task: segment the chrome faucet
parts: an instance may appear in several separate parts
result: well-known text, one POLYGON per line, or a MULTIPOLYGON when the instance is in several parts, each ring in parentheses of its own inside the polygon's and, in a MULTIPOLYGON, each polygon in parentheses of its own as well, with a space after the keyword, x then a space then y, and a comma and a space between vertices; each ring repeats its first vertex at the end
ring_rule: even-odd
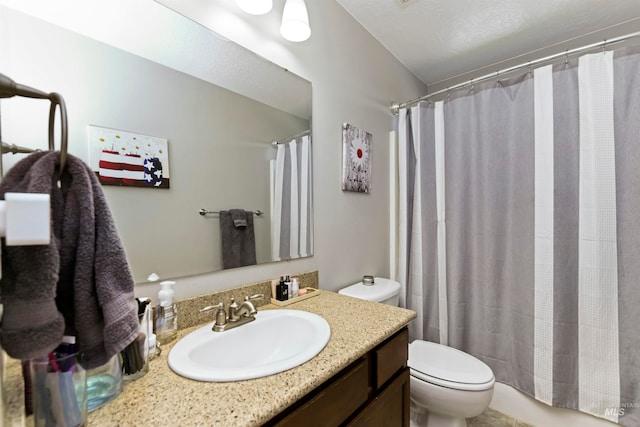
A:
POLYGON ((231 299, 228 310, 228 317, 223 304, 222 302, 215 306, 208 306, 198 311, 205 312, 217 309, 215 317, 215 322, 212 328, 213 331, 218 332, 222 332, 250 322, 254 320, 257 313, 257 311, 251 300, 262 299, 264 295, 262 294, 257 294, 250 297, 245 295, 243 302, 239 305, 236 303, 234 298, 231 299))

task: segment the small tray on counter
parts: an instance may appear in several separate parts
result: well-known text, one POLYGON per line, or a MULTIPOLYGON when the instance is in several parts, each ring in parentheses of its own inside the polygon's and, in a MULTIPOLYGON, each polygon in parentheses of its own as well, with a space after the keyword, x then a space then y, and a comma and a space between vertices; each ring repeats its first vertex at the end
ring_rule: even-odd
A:
POLYGON ((271 303, 280 306, 286 306, 315 296, 319 294, 320 290, 315 288, 307 287, 302 289, 306 289, 307 293, 304 295, 289 299, 290 300, 282 301, 276 300, 275 298, 271 298, 271 303))

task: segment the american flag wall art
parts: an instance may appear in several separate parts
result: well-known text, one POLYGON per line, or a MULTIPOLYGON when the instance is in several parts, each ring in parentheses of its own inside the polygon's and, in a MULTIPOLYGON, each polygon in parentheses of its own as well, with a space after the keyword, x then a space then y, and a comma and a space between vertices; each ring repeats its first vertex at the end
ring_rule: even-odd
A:
POLYGON ((119 130, 90 125, 88 129, 88 134, 92 168, 96 173, 100 181, 104 185, 130 186, 154 188, 170 188, 170 183, 168 153, 168 140, 119 130))

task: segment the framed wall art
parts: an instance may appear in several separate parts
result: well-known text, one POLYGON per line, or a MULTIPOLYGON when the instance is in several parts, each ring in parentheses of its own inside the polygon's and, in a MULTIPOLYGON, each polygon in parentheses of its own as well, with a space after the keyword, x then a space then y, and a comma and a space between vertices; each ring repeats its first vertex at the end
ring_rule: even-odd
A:
POLYGON ((344 123, 342 128, 343 144, 342 179, 342 190, 364 193, 369 193, 371 184, 371 156, 372 136, 371 134, 352 125, 344 123))
POLYGON ((161 138, 97 126, 88 125, 88 135, 91 167, 103 185, 109 185, 151 188, 170 188, 170 183, 168 149, 168 140, 161 138))

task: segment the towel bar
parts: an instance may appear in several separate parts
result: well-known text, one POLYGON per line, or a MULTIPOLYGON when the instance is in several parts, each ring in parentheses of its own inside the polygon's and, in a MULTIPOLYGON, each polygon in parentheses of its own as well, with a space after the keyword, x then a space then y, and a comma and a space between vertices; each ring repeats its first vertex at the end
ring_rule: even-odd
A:
MULTIPOLYGON (((197 212, 202 216, 204 216, 208 214, 220 214, 220 211, 209 211, 203 208, 204 209, 201 209, 197 212)), ((259 217, 263 216, 264 212, 260 210, 257 210, 253 211, 254 215, 258 216, 259 217)))

